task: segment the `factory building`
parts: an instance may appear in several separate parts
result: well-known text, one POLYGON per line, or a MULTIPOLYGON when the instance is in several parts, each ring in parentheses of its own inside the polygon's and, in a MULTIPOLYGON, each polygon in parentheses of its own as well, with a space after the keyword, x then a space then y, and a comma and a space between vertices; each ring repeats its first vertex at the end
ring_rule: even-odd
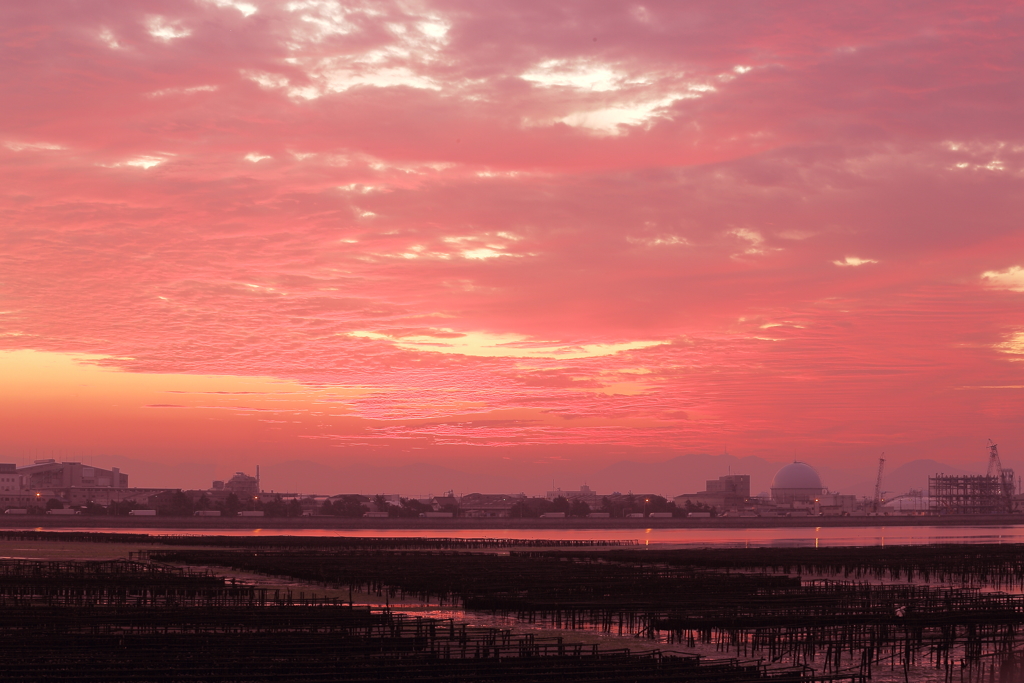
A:
POLYGON ((248 475, 243 472, 236 472, 227 482, 221 481, 213 481, 211 491, 233 493, 240 499, 247 499, 260 494, 260 485, 258 477, 258 467, 257 469, 257 476, 248 475))
POLYGON ((128 475, 122 473, 115 467, 109 470, 85 465, 78 462, 58 462, 52 459, 37 460, 31 465, 20 467, 15 471, 23 477, 24 488, 32 490, 78 487, 103 488, 128 488, 128 475))
POLYGON ((58 462, 54 459, 36 460, 32 465, 18 467, 13 464, 0 464, 0 509, 22 508, 45 505, 50 500, 57 500, 67 507, 79 507, 90 503, 105 506, 115 503, 132 502, 144 506, 150 497, 167 490, 166 488, 128 488, 128 476, 116 468, 106 469, 85 465, 79 462, 58 462))
POLYGON ((16 464, 0 463, 0 509, 27 507, 30 501, 30 497, 24 486, 24 476, 18 473, 16 464))
POLYGON ((600 496, 588 486, 584 484, 577 490, 561 490, 560 488, 546 492, 545 498, 550 501, 553 501, 560 497, 567 499, 571 502, 579 500, 586 503, 592 508, 596 508, 600 506, 600 496))
POLYGON ((684 509, 688 501, 691 505, 704 505, 721 510, 743 507, 748 504, 750 497, 750 475, 738 475, 721 476, 716 480, 706 480, 705 491, 677 496, 673 499, 677 507, 684 509))

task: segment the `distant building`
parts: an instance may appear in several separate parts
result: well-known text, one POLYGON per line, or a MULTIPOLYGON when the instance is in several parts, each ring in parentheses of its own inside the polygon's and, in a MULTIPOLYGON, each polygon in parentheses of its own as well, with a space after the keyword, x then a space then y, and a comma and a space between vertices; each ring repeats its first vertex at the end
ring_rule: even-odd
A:
POLYGON ((720 477, 716 480, 707 480, 705 492, 712 495, 718 495, 728 499, 738 500, 744 502, 750 498, 750 475, 737 474, 739 475, 728 475, 720 477))
MULTIPOLYGON (((257 477, 250 476, 242 472, 237 472, 227 482, 223 483, 223 490, 234 494, 240 499, 248 499, 259 494, 259 482, 257 477)), ((214 489, 216 489, 216 484, 220 482, 214 482, 214 489)))
POLYGON ((578 500, 585 502, 592 508, 600 506, 600 496, 595 492, 590 489, 590 487, 584 484, 577 490, 569 490, 565 491, 558 489, 547 492, 545 498, 550 501, 555 501, 559 496, 564 498, 571 502, 578 500))
POLYGON ((815 503, 825 490, 820 477, 815 469, 807 463, 796 461, 780 469, 776 474, 771 484, 771 496, 773 501, 778 504, 803 503, 815 503))
POLYGON ((0 492, 5 493, 20 491, 24 488, 23 484, 24 476, 18 473, 16 465, 12 464, 0 464, 0 492))
POLYGON ((886 501, 882 508, 883 512, 888 513, 912 514, 916 513, 921 514, 931 511, 931 503, 930 499, 923 491, 917 490, 912 490, 906 494, 899 495, 886 501))
MULTIPOLYGON (((20 479, 19 500, 0 500, 0 504, 7 506, 43 505, 51 499, 57 499, 67 506, 79 506, 91 503, 104 506, 114 502, 133 502, 145 505, 149 497, 168 489, 165 488, 128 488, 128 476, 115 467, 106 469, 85 465, 79 462, 58 462, 54 459, 37 460, 31 465, 16 468, 15 473, 20 479)), ((0 466, 0 479, 10 478, 10 466, 0 466)))
POLYGON ((677 507, 684 508, 688 501, 693 505, 703 505, 714 507, 719 510, 742 507, 747 504, 750 498, 750 475, 726 475, 714 480, 707 480, 705 491, 677 496, 673 499, 677 507))
POLYGON ((435 496, 424 501, 423 502, 431 507, 433 512, 455 512, 459 510, 459 498, 455 497, 451 490, 444 496, 435 496))
POLYGON ((30 498, 35 499, 35 504, 45 504, 49 499, 54 498, 59 500, 67 506, 77 507, 91 503, 105 507, 113 503, 124 503, 131 502, 140 505, 148 505, 151 498, 166 492, 168 488, 64 487, 31 489, 28 493, 30 498))
POLYGON ((815 500, 816 505, 815 508, 819 513, 825 516, 839 516, 852 514, 860 508, 858 501, 857 496, 823 492, 815 500))
POLYGON ((108 470, 85 465, 77 462, 58 462, 52 459, 34 461, 32 465, 17 467, 12 464, 0 464, 0 508, 21 508, 31 506, 42 506, 54 498, 66 506, 82 506, 91 503, 107 507, 111 502, 133 502, 144 505, 150 497, 167 489, 161 488, 131 488, 127 486, 128 476, 115 468, 108 470))
POLYGON ((24 488, 31 489, 82 487, 99 488, 128 488, 128 475, 122 473, 115 467, 108 470, 87 465, 77 462, 58 462, 52 459, 37 460, 31 465, 17 468, 17 473, 24 477, 24 488))
POLYGON ((0 464, 0 509, 25 507, 32 501, 24 487, 24 476, 18 473, 16 464, 0 464))
POLYGON ((487 494, 475 493, 462 496, 459 503, 461 514, 466 517, 510 517, 513 506, 526 498, 521 494, 487 494))
POLYGON ((931 510, 943 514, 965 515, 984 514, 1005 514, 1014 511, 1015 482, 1013 470, 1004 469, 1005 476, 968 475, 960 476, 939 474, 929 477, 929 497, 931 510))

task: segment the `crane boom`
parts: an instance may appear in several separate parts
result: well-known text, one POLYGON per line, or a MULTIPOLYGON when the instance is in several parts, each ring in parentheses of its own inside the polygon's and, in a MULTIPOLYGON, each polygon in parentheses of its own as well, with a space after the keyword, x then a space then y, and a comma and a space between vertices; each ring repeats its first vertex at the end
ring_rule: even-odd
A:
POLYGON ((882 479, 885 461, 883 452, 879 459, 879 464, 874 493, 873 507, 874 512, 878 512, 881 504, 881 489, 882 479))
POLYGON ((988 441, 989 456, 987 476, 992 477, 1000 477, 1002 472, 1002 468, 997 446, 990 438, 988 441))
POLYGON ((1000 484, 999 489, 1000 495, 1002 499, 1002 512, 1008 513, 1013 511, 1014 482, 1014 474, 1012 470, 1003 468, 1000 459, 997 446, 990 438, 988 441, 990 453, 988 467, 988 476, 998 478, 1000 484))

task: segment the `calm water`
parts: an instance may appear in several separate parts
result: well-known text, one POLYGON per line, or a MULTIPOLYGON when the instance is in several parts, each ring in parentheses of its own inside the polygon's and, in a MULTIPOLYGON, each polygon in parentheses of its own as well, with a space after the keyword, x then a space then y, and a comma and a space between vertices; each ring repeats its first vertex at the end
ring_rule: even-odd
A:
POLYGON ((977 544, 982 543, 1024 543, 1024 525, 993 526, 977 525, 973 526, 823 527, 752 529, 564 529, 420 529, 412 530, 390 529, 231 529, 61 528, 51 527, 34 529, 40 531, 79 531, 103 533, 146 533, 151 535, 240 536, 362 537, 399 538, 473 538, 634 541, 642 545, 661 548, 682 547, 823 547, 913 545, 937 543, 977 544))

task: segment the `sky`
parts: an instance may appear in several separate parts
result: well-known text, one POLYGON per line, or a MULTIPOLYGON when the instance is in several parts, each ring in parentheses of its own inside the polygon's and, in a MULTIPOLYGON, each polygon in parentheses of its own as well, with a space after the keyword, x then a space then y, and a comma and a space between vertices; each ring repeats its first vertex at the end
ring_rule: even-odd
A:
POLYGON ((410 464, 537 477, 592 470, 622 460, 654 462, 689 453, 723 453, 873 470, 881 450, 895 463, 927 458, 984 469, 989 437, 1007 460, 1024 459, 1024 10, 1022 2, 627 2, 228 0, 93 2, 0 4, 0 458, 23 465, 37 458, 209 464, 224 475, 263 462, 410 464))

